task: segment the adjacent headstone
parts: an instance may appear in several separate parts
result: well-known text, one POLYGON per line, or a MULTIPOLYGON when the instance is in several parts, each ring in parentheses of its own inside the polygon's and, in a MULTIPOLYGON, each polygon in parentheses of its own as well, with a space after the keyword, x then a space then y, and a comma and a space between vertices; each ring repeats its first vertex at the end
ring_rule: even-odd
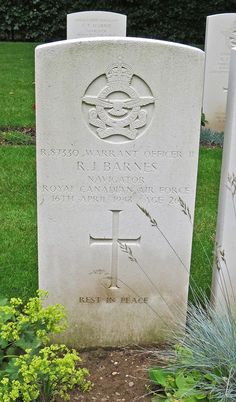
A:
POLYGON ((38 46, 36 53, 37 111, 37 138, 39 271, 40 287, 49 291, 49 301, 62 303, 68 311, 69 329, 62 341, 78 346, 114 346, 135 343, 148 343, 162 339, 173 324, 175 317, 178 322, 184 323, 187 301, 192 232, 192 224, 188 221, 193 218, 197 169, 204 55, 202 51, 187 46, 152 40, 132 38, 117 39, 102 38, 67 41, 38 46), (183 316, 178 319, 176 310, 181 310, 183 316))
POLYGON ((236 228, 236 134, 236 49, 231 50, 231 60, 229 82, 229 87, 227 105, 226 123, 224 141, 221 181, 220 186, 219 203, 216 242, 216 259, 214 269, 214 273, 212 291, 213 298, 218 309, 226 305, 226 298, 232 305, 235 312, 236 310, 236 246, 235 240, 236 228))
POLYGON ((205 74, 204 87, 203 106, 203 110, 209 123, 205 126, 213 131, 221 132, 224 131, 226 104, 228 84, 230 53, 232 47, 236 46, 236 13, 231 13, 227 14, 221 14, 209 16, 207 18, 205 48, 206 53, 205 74))
POLYGON ((72 13, 67 15, 67 39, 72 39, 90 37, 117 36, 126 36, 126 22, 127 18, 126 15, 121 14, 117 13, 100 11, 88 11, 86 12, 82 12, 72 13))

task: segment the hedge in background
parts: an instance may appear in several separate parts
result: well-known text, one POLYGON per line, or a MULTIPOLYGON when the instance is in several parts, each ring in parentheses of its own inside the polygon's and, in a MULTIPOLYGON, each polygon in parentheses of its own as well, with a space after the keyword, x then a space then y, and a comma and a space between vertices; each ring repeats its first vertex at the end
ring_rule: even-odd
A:
POLYGON ((8 40, 47 42, 66 38, 66 14, 79 11, 98 10, 109 11, 127 14, 128 18, 128 30, 127 34, 130 36, 147 37, 180 42, 188 44, 203 44, 205 33, 205 21, 207 15, 230 12, 236 12, 236 4, 235 0, 190 0, 192 1, 181 0, 68 0, 60 1, 54 0, 0 0, 0 40, 8 40))

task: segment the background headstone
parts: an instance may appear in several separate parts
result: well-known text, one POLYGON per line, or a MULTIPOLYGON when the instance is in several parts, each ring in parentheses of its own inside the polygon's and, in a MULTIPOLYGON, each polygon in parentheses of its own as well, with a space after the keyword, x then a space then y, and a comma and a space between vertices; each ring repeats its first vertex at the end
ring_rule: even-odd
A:
POLYGON ((88 11, 84 12, 71 13, 67 15, 67 39, 72 39, 90 37, 117 36, 126 36, 126 23, 127 19, 126 15, 111 12, 95 11, 88 11))
POLYGON ((207 17, 205 44, 206 57, 205 68, 204 90, 203 101, 203 110, 206 116, 208 123, 206 127, 214 131, 220 132, 224 131, 225 116, 227 95, 228 81, 229 72, 230 52, 232 47, 236 46, 236 13, 231 13, 225 14, 212 15, 207 17))
POLYGON ((223 156, 219 200, 218 217, 216 239, 216 259, 213 278, 212 294, 217 308, 225 307, 225 299, 227 292, 230 303, 233 303, 234 310, 236 310, 236 272, 235 268, 236 264, 236 244, 235 240, 236 230, 236 134, 236 49, 231 50, 231 57, 229 83, 229 87, 227 103, 227 108, 223 156))
POLYGON ((37 111, 37 144, 39 271, 40 288, 49 290, 49 301, 63 303, 68 311, 70 328, 62 340, 75 346, 109 346, 160 341, 173 324, 174 319, 184 322, 187 302, 192 234, 189 211, 193 220, 199 140, 204 53, 198 49, 154 40, 129 38, 119 39, 100 38, 92 40, 67 41, 39 46, 36 53, 37 111), (146 209, 141 211, 137 204, 146 209), (177 318, 177 311, 183 314, 177 318))

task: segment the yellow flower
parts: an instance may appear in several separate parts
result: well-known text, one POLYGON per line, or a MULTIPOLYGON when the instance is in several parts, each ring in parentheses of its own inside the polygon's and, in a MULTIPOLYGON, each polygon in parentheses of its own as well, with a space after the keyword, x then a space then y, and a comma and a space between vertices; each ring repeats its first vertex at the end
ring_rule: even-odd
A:
POLYGON ((1 382, 3 385, 7 385, 9 382, 9 378, 5 377, 1 380, 1 382))

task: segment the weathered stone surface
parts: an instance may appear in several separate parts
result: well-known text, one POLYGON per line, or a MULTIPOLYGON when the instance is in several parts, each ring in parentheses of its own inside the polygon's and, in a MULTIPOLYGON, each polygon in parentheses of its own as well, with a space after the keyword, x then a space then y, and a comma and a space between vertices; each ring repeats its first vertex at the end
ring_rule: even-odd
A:
POLYGON ((67 15, 67 39, 73 39, 89 37, 118 36, 126 36, 126 22, 127 18, 126 15, 111 12, 95 11, 89 11, 85 12, 81 12, 73 13, 67 15))
POLYGON ((226 306, 226 298, 232 305, 235 312, 236 310, 236 273, 235 269, 236 261, 235 232, 236 234, 236 134, 236 49, 231 50, 231 59, 228 96, 227 105, 226 120, 221 178, 219 198, 218 218, 216 240, 217 244, 216 249, 216 259, 214 269, 214 273, 212 289, 212 294, 217 310, 226 306))
POLYGON ((220 132, 224 131, 225 115, 229 72, 230 52, 232 47, 236 45, 236 13, 231 13, 227 14, 221 14, 209 16, 207 18, 205 47, 206 55, 204 88, 203 105, 203 110, 206 116, 208 122, 207 127, 214 131, 220 132))
POLYGON ((49 290, 49 301, 63 303, 68 311, 70 327, 63 340, 75 346, 113 346, 131 343, 148 343, 162 339, 173 323, 174 318, 184 323, 188 289, 192 233, 192 224, 189 220, 188 207, 193 220, 198 155, 204 55, 202 51, 187 46, 152 40, 128 38, 120 39, 99 38, 67 41, 38 46, 36 53, 37 117, 38 210, 39 272, 40 288, 49 290), (186 203, 185 215, 179 197, 186 203), (136 204, 146 209, 146 215, 136 204))

